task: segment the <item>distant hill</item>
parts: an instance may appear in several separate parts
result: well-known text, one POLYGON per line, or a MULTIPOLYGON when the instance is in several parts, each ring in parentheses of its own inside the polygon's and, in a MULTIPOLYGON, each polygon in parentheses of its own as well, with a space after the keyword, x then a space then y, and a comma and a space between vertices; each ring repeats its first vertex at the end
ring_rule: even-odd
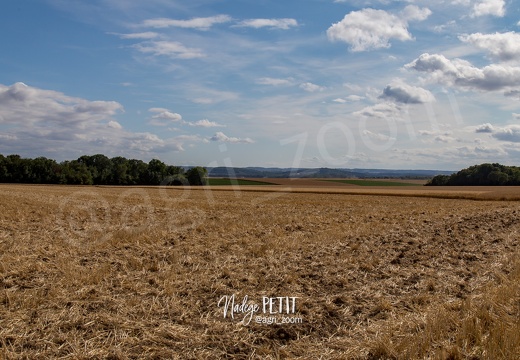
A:
POLYGON ((428 170, 397 170, 375 169, 343 169, 321 168, 287 168, 239 167, 216 167, 212 168, 207 168, 209 177, 247 178, 379 178, 386 179, 390 178, 409 179, 430 179, 435 176, 440 175, 451 175, 454 171, 428 170))
POLYGON ((512 166, 507 166, 496 163, 485 163, 480 165, 475 165, 452 174, 448 176, 444 174, 438 175, 431 179, 426 185, 433 186, 507 186, 520 185, 520 167, 512 166))

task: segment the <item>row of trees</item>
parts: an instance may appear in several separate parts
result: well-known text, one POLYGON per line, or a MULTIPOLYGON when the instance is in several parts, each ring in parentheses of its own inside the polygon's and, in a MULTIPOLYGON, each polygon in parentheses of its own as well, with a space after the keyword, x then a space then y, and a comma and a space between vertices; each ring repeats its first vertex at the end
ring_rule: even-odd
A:
POLYGON ((58 163, 54 160, 43 157, 33 158, 23 158, 18 155, 12 155, 4 156, 0 154, 0 182, 9 183, 56 184, 97 185, 207 185, 207 170, 202 167, 195 167, 185 171, 182 167, 167 165, 160 160, 154 159, 147 163, 140 160, 118 157, 110 158, 101 154, 89 156, 85 155, 75 160, 58 163))
POLYGON ((520 167, 512 166, 507 166, 496 163, 486 163, 479 165, 475 165, 460 171, 451 175, 438 175, 431 179, 426 185, 437 186, 491 186, 514 185, 520 185, 520 167))

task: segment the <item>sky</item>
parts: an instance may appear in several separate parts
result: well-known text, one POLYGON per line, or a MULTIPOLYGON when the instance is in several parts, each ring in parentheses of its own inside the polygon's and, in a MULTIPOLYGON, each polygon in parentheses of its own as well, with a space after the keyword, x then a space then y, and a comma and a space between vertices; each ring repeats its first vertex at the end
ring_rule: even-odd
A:
POLYGON ((62 161, 99 153, 148 161, 155 158, 172 165, 223 166, 304 167, 456 170, 488 161, 520 166, 520 3, 510 0, 397 1, 393 0, 227 0, 5 0, 0 9, 0 153, 34 157, 43 156, 62 161))

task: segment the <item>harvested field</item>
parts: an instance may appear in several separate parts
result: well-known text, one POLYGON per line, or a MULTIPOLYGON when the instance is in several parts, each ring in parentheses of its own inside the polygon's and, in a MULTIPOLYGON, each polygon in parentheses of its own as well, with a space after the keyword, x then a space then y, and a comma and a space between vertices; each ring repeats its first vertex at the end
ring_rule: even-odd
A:
POLYGON ((208 359, 515 359, 520 352, 520 209, 518 201, 496 201, 503 196, 516 198, 511 189, 458 189, 412 190, 374 190, 371 196, 355 192, 352 185, 340 184, 321 189, 306 184, 299 186, 237 187, 219 188, 85 187, 0 185, 0 358, 136 359, 141 358, 208 359), (234 295, 237 304, 260 305, 249 324, 243 324, 247 314, 238 309, 233 318, 224 315, 224 300, 234 295), (283 314, 264 314, 263 299, 272 299, 283 314), (290 307, 279 308, 280 298, 294 298, 294 313, 290 307), (263 324, 274 317, 294 324, 263 324), (459 197, 475 197, 481 201, 438 196, 445 193, 454 197, 459 190, 459 197))
POLYGON ((362 186, 340 182, 330 181, 332 179, 286 179, 264 178, 261 179, 246 179, 252 181, 265 181, 277 185, 261 186, 230 186, 208 187, 215 190, 242 192, 250 191, 259 192, 313 193, 328 194, 339 194, 388 196, 409 197, 422 197, 456 199, 489 200, 520 200, 520 187, 516 186, 471 186, 467 187, 461 186, 416 186, 425 182, 414 180, 405 181, 401 180, 397 182, 410 182, 411 186, 362 186))

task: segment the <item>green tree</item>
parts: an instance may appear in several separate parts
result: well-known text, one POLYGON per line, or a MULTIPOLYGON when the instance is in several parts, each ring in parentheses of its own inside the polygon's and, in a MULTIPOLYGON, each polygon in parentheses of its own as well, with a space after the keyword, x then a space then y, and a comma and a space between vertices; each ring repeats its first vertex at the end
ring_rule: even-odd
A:
POLYGON ((166 164, 161 161, 157 159, 152 159, 148 164, 148 183, 151 185, 160 185, 165 177, 167 176, 167 168, 166 164))
POLYGON ((445 175, 438 175, 429 180, 426 185, 431 186, 444 186, 448 185, 448 184, 450 177, 451 176, 445 175))
POLYGON ((1 154, 0 155, 0 182, 8 182, 8 173, 6 164, 7 162, 6 158, 1 154))
POLYGON ((444 185, 467 186, 489 186, 520 185, 520 168, 515 166, 507 166, 496 163, 486 163, 478 165, 474 165, 455 173, 448 177, 442 176, 436 176, 426 184, 428 185, 444 185))
POLYGON ((66 161, 61 163, 61 170, 60 182, 61 184, 78 185, 92 185, 94 182, 90 171, 86 164, 78 161, 77 159, 73 161, 66 161))
POLYGON ((102 154, 98 154, 90 156, 86 155, 80 157, 77 161, 86 165, 88 169, 92 176, 94 184, 99 185, 105 185, 110 184, 112 176, 112 168, 113 166, 110 158, 102 154))
POLYGON ((140 160, 132 159, 128 161, 128 180, 130 185, 142 185, 146 184, 147 179, 148 175, 148 165, 144 162, 140 160))
POLYGON ((201 185, 205 185, 207 184, 207 180, 208 174, 207 169, 203 167, 194 167, 186 172, 186 176, 190 185, 200 186, 201 185))
POLYGON ((8 176, 8 182, 17 183, 22 183, 29 182, 30 176, 30 169, 29 162, 25 159, 21 158, 21 156, 16 154, 6 156, 6 165, 8 176))
POLYGON ((130 182, 130 176, 128 173, 128 169, 129 167, 127 158, 122 157, 115 157, 111 159, 112 169, 111 184, 116 185, 128 185, 130 182))
POLYGON ((30 161, 30 175, 31 183, 44 184, 50 184, 59 182, 59 166, 55 160, 43 157, 39 157, 30 161))
POLYGON ((508 183, 509 179, 509 175, 506 173, 502 172, 498 170, 493 170, 495 171, 490 172, 488 176, 488 179, 489 185, 505 185, 508 183))

